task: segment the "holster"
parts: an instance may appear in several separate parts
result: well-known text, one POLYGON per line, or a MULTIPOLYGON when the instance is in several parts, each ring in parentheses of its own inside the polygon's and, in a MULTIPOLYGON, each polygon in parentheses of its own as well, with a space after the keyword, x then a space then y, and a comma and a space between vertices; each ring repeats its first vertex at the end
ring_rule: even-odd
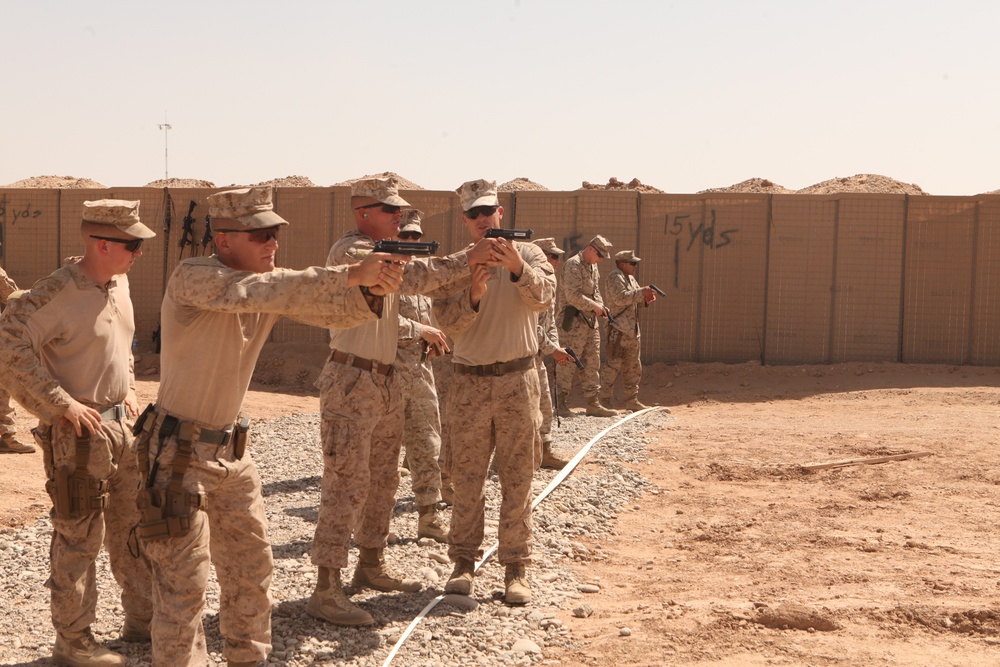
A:
POLYGON ((250 419, 246 418, 240 418, 236 423, 234 427, 233 438, 233 452, 236 459, 242 459, 245 453, 249 438, 250 419))
POLYGON ((575 307, 571 305, 566 305, 563 312, 563 316, 561 324, 561 328, 565 331, 570 331, 574 321, 579 313, 579 310, 575 307))
POLYGON ((190 531, 192 518, 195 512, 202 510, 207 506, 203 494, 195 494, 185 491, 177 493, 169 490, 141 489, 137 496, 137 506, 141 514, 137 534, 144 540, 151 540, 182 536, 190 531))
POLYGON ((53 503, 56 517, 62 519, 72 519, 101 512, 109 505, 109 481, 95 478, 83 471, 73 471, 66 465, 56 470, 54 478, 46 481, 46 489, 53 503))

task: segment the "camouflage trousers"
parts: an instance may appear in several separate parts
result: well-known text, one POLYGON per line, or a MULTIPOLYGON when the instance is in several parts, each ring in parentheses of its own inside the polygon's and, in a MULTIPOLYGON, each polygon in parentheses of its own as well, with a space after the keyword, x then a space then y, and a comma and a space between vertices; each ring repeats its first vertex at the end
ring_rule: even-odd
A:
POLYGON ((14 409, 11 403, 11 399, 10 395, 5 388, 0 387, 0 437, 5 436, 15 435, 16 431, 15 424, 13 420, 14 409))
POLYGON ((441 445, 441 423, 434 375, 429 365, 425 363, 418 366, 411 377, 407 378, 404 391, 405 398, 403 438, 402 442, 411 475, 411 483, 417 507, 433 505, 439 500, 441 484, 441 471, 439 460, 441 445))
POLYGON ((451 454, 451 475, 455 490, 448 554, 452 561, 463 560, 479 561, 483 554, 485 511, 485 483, 492 453, 496 465, 502 496, 500 511, 498 561, 502 564, 529 562, 531 554, 532 520, 531 513, 532 477, 540 462, 540 443, 538 431, 540 425, 538 377, 534 368, 498 376, 479 376, 456 373, 449 398, 446 422, 450 428, 451 454))
POLYGON ((358 547, 383 548, 386 543, 399 480, 398 464, 402 440, 404 409, 401 389, 395 374, 385 375, 330 361, 318 379, 322 420, 321 433, 324 462, 320 504, 311 557, 314 565, 331 568, 346 568, 352 534, 358 547))
POLYGON ((535 368, 538 376, 540 397, 539 405, 541 416, 540 434, 541 438, 541 442, 552 442, 551 430, 553 419, 553 405, 551 391, 548 374, 548 369, 541 354, 535 356, 535 368))
POLYGON ((135 503, 139 479, 132 434, 124 420, 103 422, 99 431, 78 444, 73 425, 61 418, 55 425, 39 424, 34 432, 42 448, 47 490, 55 503, 50 513, 53 529, 50 550, 50 576, 45 585, 50 589, 51 613, 54 628, 60 633, 73 634, 83 631, 95 621, 98 596, 96 581, 96 563, 102 544, 107 551, 113 576, 122 589, 121 604, 125 613, 145 622, 152 617, 152 599, 149 563, 145 557, 133 558, 127 544, 130 530, 140 518, 135 503), (83 463, 83 469, 90 478, 108 481, 107 505, 102 511, 79 507, 83 502, 68 500, 71 505, 64 514, 57 511, 60 495, 66 500, 70 494, 65 472, 78 471, 78 461, 83 463))
POLYGON ((608 394, 612 393, 616 379, 620 374, 626 399, 637 396, 642 372, 642 367, 640 357, 640 337, 627 335, 609 327, 607 343, 605 350, 605 363, 601 369, 601 385, 608 394))
MULTIPOLYGON (((203 492, 206 502, 205 509, 189 509, 190 529, 184 535, 142 540, 141 545, 152 564, 155 609, 152 624, 152 664, 156 667, 202 667, 208 664, 205 633, 202 622, 207 584, 213 563, 220 589, 219 625, 225 644, 223 655, 230 662, 264 661, 271 649, 271 583, 273 564, 263 500, 261 479, 248 450, 240 460, 235 457, 232 440, 223 446, 199 442, 197 429, 193 437, 191 460, 183 474, 183 488, 190 493, 203 492)), ((179 444, 174 434, 164 441, 154 488, 163 491, 171 480, 172 465, 179 444)), ((151 466, 159 446, 160 414, 154 428, 140 437, 150 437, 149 456, 151 466)))
POLYGON ((450 449, 449 429, 446 421, 448 396, 455 374, 451 355, 443 357, 435 357, 432 362, 435 378, 435 384, 437 393, 439 413, 441 420, 440 438, 441 442, 440 447, 439 461, 441 476, 441 488, 452 486, 450 474, 450 449))
POLYGON ((567 394, 571 391, 574 379, 579 374, 581 387, 585 396, 590 397, 598 393, 600 389, 600 331, 596 328, 592 329, 578 317, 569 331, 559 329, 560 346, 564 348, 571 347, 580 359, 585 368, 580 372, 574 363, 557 365, 556 378, 558 390, 567 394))

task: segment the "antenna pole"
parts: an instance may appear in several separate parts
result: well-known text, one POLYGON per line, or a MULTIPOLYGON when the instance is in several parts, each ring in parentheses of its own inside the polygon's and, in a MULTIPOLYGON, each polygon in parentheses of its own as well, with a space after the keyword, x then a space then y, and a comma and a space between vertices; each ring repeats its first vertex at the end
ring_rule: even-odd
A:
MULTIPOLYGON (((164 131, 164 150, 165 172, 165 181, 169 180, 168 169, 168 131, 173 127, 169 124, 165 122, 163 124, 159 124, 158 128, 164 131)), ((165 120, 166 122, 166 115, 165 120)))

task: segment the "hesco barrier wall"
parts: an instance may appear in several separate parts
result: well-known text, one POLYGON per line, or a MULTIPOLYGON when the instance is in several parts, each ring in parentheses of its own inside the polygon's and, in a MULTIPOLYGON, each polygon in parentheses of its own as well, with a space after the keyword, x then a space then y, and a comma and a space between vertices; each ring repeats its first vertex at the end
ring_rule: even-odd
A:
MULTIPOLYGON (((643 362, 709 361, 736 362, 758 360, 767 364, 830 363, 850 361, 1000 365, 1000 196, 947 197, 868 194, 814 195, 721 194, 683 195, 584 190, 568 192, 528 191, 501 194, 505 227, 532 228, 536 238, 551 236, 571 254, 583 248, 595 234, 604 234, 618 250, 633 248, 642 259, 637 276, 641 284, 654 283, 668 294, 642 313, 643 362)), ((78 228, 82 201, 104 198, 139 199, 142 220, 157 232, 129 275, 142 349, 149 349, 166 280, 180 259, 212 252, 211 244, 203 245, 209 189, 112 188, 104 190, 0 189, 0 226, 3 265, 19 286, 28 286, 82 249, 78 228)), ((278 263, 294 269, 323 263, 332 243, 353 226, 348 188, 287 188, 275 189, 275 209, 292 223, 282 234, 278 263)), ((450 191, 404 191, 403 196, 424 212, 425 240, 439 240, 447 253, 468 243, 457 196, 450 191)), ((287 320, 275 328, 272 339, 281 342, 326 342, 326 331, 287 320)), ((600 263, 602 276, 615 268, 610 260, 600 263)))

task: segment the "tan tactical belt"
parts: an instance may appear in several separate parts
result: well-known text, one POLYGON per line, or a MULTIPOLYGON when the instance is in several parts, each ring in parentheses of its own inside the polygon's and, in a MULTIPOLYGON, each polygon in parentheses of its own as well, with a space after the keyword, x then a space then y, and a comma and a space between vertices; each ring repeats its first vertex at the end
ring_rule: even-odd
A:
POLYGON ((455 363, 455 372, 461 374, 481 376, 499 376, 515 372, 524 371, 534 367, 533 357, 530 356, 506 362, 499 362, 492 364, 476 366, 472 366, 455 363))
POLYGON ((379 362, 363 358, 334 349, 330 356, 330 360, 339 363, 352 366, 366 371, 370 371, 388 376, 392 374, 394 367, 390 364, 383 364, 379 362))

